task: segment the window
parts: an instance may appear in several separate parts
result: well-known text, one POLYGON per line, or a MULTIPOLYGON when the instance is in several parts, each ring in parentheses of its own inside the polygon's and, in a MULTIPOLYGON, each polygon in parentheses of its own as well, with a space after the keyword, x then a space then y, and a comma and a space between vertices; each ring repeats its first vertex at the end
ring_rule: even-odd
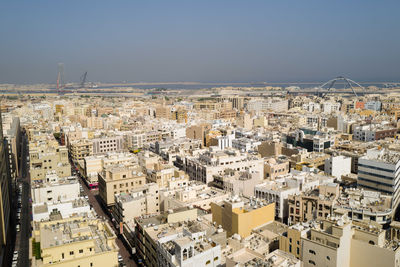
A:
POLYGON ((117 187, 117 185, 114 185, 114 189, 118 188, 117 187))
POLYGON ((92 261, 90 264, 91 267, 93 266, 93 265, 92 261))
POLYGON ((291 254, 292 250, 292 245, 290 243, 289 247, 289 251, 291 254))
POLYGON ((317 265, 316 264, 314 261, 310 260, 309 259, 309 263, 313 265, 317 265))
POLYGON ((70 251, 70 255, 74 255, 74 251, 70 251))
POLYGON ((330 257, 328 256, 326 256, 327 260, 331 261, 330 260, 330 257))
POLYGON ((64 253, 62 253, 62 259, 64 259, 64 253))
POLYGON ((80 248, 79 253, 83 253, 83 249, 81 249, 80 248))
POLYGON ((214 258, 214 261, 217 261, 219 259, 218 256, 214 258))
POLYGON ((89 251, 92 251, 92 248, 89 248, 89 251))
POLYGON ((300 254, 299 247, 297 247, 297 254, 299 255, 300 254))
POLYGON ((211 263, 209 259, 206 263, 206 265, 210 264, 211 263))
POLYGON ((375 242, 371 240, 370 239, 369 244, 374 245, 375 245, 375 242))
POLYGON ((316 252, 313 250, 309 250, 309 253, 315 255, 316 255, 316 252))

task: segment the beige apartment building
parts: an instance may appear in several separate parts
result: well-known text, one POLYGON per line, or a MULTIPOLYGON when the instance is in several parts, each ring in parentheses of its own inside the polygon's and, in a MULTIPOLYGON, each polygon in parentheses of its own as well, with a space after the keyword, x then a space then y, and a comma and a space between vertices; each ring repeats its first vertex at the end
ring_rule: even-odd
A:
POLYGON ((137 164, 137 157, 130 153, 116 153, 112 152, 105 155, 89 156, 84 158, 83 161, 80 161, 80 164, 82 164, 81 168, 83 171, 84 176, 89 184, 94 184, 98 182, 98 173, 102 171, 104 167, 115 165, 134 166, 137 164))
POLYGON ((305 222, 313 220, 320 220, 324 219, 333 214, 333 207, 337 198, 339 197, 339 184, 329 184, 325 185, 320 185, 318 189, 313 189, 298 195, 289 195, 288 199, 289 215, 289 223, 294 224, 301 222, 305 222))
POLYGON ((179 170, 175 167, 174 166, 158 163, 153 166, 155 167, 151 169, 147 169, 146 172, 147 182, 153 183, 157 183, 160 188, 163 187, 168 187, 170 181, 177 179, 183 176, 187 176, 184 171, 179 170))
POLYGON ((83 160, 85 157, 93 155, 93 145, 92 141, 86 139, 82 139, 70 143, 69 147, 69 151, 72 158, 75 161, 83 160))
POLYGON ((118 267, 118 248, 115 242, 116 237, 108 223, 99 219, 79 217, 73 217, 66 219, 60 219, 48 221, 34 222, 33 227, 32 238, 29 243, 32 251, 31 266, 35 267, 46 266, 69 267, 73 266, 90 267, 103 266, 118 267))
POLYGON ((282 175, 289 173, 290 170, 289 165, 289 161, 287 160, 283 160, 272 158, 267 158, 269 159, 264 159, 264 178, 267 179, 271 180, 275 180, 276 177, 282 175))
POLYGON ((98 181, 99 189, 99 194, 103 202, 107 206, 111 206, 115 204, 115 199, 114 195, 117 194, 124 193, 122 192, 128 193, 132 190, 142 186, 146 184, 146 175, 142 171, 142 170, 139 166, 129 167, 130 168, 115 166, 109 166, 99 173, 98 181))
POLYGON ((131 190, 130 192, 126 193, 125 192, 115 195, 115 206, 113 212, 114 217, 118 223, 122 223, 133 222, 134 218, 144 215, 149 214, 155 214, 160 212, 160 207, 159 190, 158 185, 154 183, 151 183, 131 190))
POLYGON ((311 229, 309 237, 301 238, 302 248, 302 259, 304 267, 324 266, 333 267, 355 267, 400 266, 400 248, 398 245, 398 240, 389 240, 385 238, 387 231, 374 224, 367 224, 352 222, 345 217, 333 217, 322 222, 321 226, 315 227, 311 229))
POLYGON ((221 150, 215 147, 211 147, 208 151, 193 157, 189 156, 185 158, 185 164, 184 169, 188 174, 191 180, 195 180, 207 184, 213 181, 215 175, 222 175, 226 169, 229 169, 241 171, 249 170, 263 173, 264 163, 263 159, 247 153, 242 153, 238 150, 233 149, 231 150, 221 150))
POLYGON ((66 177, 71 176, 71 169, 68 158, 68 151, 65 146, 61 146, 54 140, 44 143, 40 142, 36 143, 30 143, 29 147, 30 161, 30 176, 32 181, 43 181, 45 178, 47 173, 55 171, 58 177, 66 177))

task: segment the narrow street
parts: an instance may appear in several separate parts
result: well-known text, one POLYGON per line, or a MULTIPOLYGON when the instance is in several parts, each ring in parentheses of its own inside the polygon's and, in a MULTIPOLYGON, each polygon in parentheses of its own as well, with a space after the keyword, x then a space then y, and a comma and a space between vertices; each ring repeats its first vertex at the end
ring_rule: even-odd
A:
POLYGON ((132 259, 127 247, 126 247, 124 243, 121 239, 123 238, 118 236, 119 231, 115 228, 115 227, 107 213, 104 210, 102 206, 99 202, 98 190, 89 190, 89 189, 84 181, 83 181, 81 177, 79 180, 82 187, 84 191, 85 195, 87 195, 89 199, 89 202, 94 209, 98 216, 106 218, 113 229, 115 234, 117 235, 116 243, 119 248, 120 252, 119 252, 123 259, 127 267, 136 267, 137 265, 133 259, 132 259))
MULTIPOLYGON (((28 147, 27 140, 25 135, 22 136, 21 174, 21 178, 19 178, 20 184, 22 184, 21 205, 22 205, 21 209, 20 230, 21 231, 17 232, 15 246, 15 251, 18 251, 18 262, 17 266, 21 267, 25 267, 30 265, 29 260, 29 241, 31 229, 31 224, 30 226, 31 218, 30 205, 29 201, 30 195, 30 182, 29 165, 27 161, 28 151, 28 147)), ((12 211, 16 213, 16 210, 12 211)))

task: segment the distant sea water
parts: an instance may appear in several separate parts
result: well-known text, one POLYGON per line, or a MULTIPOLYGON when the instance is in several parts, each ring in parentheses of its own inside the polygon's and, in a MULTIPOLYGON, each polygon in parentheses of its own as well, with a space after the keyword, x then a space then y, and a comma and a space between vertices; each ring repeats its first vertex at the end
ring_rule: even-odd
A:
MULTIPOLYGON (((170 90, 195 90, 228 87, 234 87, 238 88, 243 87, 280 87, 285 88, 290 86, 297 87, 301 89, 308 89, 317 87, 323 84, 320 82, 298 82, 276 83, 260 82, 252 83, 248 83, 242 82, 244 83, 142 83, 144 84, 137 83, 115 84, 99 84, 97 88, 93 88, 86 93, 95 93, 96 89, 104 89, 100 92, 105 94, 112 93, 123 93, 123 91, 118 91, 118 88, 131 88, 149 90, 158 90, 162 89, 167 91, 170 90), (109 90, 103 90, 105 89, 111 89, 109 90)), ((33 89, 31 90, 19 91, 23 94, 30 94, 43 93, 56 92, 57 90, 55 86, 53 87, 49 86, 46 90, 37 90, 33 89)), ((387 82, 370 82, 368 83, 359 83, 365 87, 372 86, 383 87, 387 82)), ((345 84, 339 80, 335 85, 334 88, 339 89, 344 88, 345 84)), ((17 92, 13 89, 0 91, 0 94, 16 93, 17 92)), ((61 90, 66 92, 76 90, 76 88, 66 88, 61 90)))
MULTIPOLYGON (((200 83, 196 84, 168 83, 164 84, 160 83, 156 84, 150 84, 142 85, 130 84, 108 85, 101 85, 97 88, 114 88, 119 87, 121 88, 126 87, 130 87, 138 89, 153 89, 188 90, 194 90, 215 88, 224 87, 280 87, 285 88, 291 86, 296 86, 302 89, 318 87, 324 83, 314 82, 312 83, 200 83)), ((374 86, 382 87, 386 83, 379 82, 375 83, 360 83, 363 87, 374 86)), ((337 88, 343 88, 345 83, 338 82, 335 84, 337 88)))

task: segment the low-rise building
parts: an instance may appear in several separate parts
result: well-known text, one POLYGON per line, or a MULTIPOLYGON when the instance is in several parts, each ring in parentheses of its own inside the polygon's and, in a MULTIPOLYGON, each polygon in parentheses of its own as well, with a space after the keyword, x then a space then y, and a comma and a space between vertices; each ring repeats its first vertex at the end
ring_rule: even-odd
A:
POLYGON ((161 190, 160 194, 161 204, 161 210, 166 211, 182 207, 196 207, 203 210, 209 211, 211 207, 211 203, 221 201, 228 198, 230 194, 222 190, 214 188, 211 188, 204 184, 193 181, 186 186, 183 186, 178 188, 168 189, 161 190))
POLYGON ((289 224, 295 224, 301 222, 307 222, 313 220, 321 220, 327 218, 333 214, 333 208, 335 201, 339 196, 339 184, 333 184, 320 185, 318 189, 313 189, 298 195, 290 195, 288 199, 289 217, 289 224))
POLYGON ((33 225, 31 244, 32 254, 31 263, 33 267, 46 266, 58 266, 62 267, 77 266, 103 266, 118 267, 118 248, 115 241, 116 237, 108 223, 98 219, 92 219, 81 217, 73 217, 66 219, 34 222, 33 225))
POLYGON ((86 157, 93 155, 93 142, 87 139, 78 139, 80 140, 72 141, 69 145, 69 152, 72 159, 76 162, 80 160, 82 160, 86 157))
POLYGON ((101 199, 106 206, 111 206, 115 204, 115 199, 114 195, 125 192, 125 193, 129 193, 133 189, 138 188, 146 184, 146 177, 142 170, 139 166, 129 167, 128 168, 119 166, 108 166, 100 173, 98 178, 99 186, 99 195, 101 199))
POLYGON ((40 182, 45 181, 46 175, 50 172, 55 172, 58 177, 66 177, 71 176, 71 167, 69 163, 68 156, 68 151, 66 147, 58 145, 57 141, 53 140, 55 138, 51 138, 48 142, 44 142, 30 143, 29 147, 30 169, 30 176, 32 182, 40 182))
POLYGON ((302 247, 302 260, 305 267, 322 266, 352 267, 387 266, 397 266, 400 259, 400 248, 397 241, 385 239, 386 231, 373 224, 363 224, 349 221, 345 216, 341 217, 334 217, 324 220, 321 225, 311 229, 310 236, 301 239, 302 247))
POLYGON ((225 169, 223 175, 215 175, 212 185, 217 188, 222 189, 234 195, 241 195, 246 197, 250 197, 254 196, 254 187, 263 181, 263 174, 255 171, 240 171, 229 169, 225 169))
POLYGON ((334 215, 340 216, 343 215, 347 215, 351 220, 355 221, 376 223, 387 226, 390 224, 392 219, 394 210, 392 208, 392 197, 388 195, 379 192, 349 188, 342 191, 334 206, 334 215))
POLYGON ((266 158, 268 159, 264 159, 264 178, 266 179, 273 180, 278 176, 283 175, 289 173, 290 169, 288 160, 271 158, 266 158))
POLYGON ((36 182, 31 184, 31 197, 33 203, 58 203, 66 201, 70 201, 79 198, 79 182, 75 176, 63 177, 58 177, 55 171, 47 173, 44 182, 36 182))
POLYGON ((214 175, 221 175, 225 169, 234 169, 243 171, 247 170, 263 172, 263 166, 264 160, 256 156, 246 153, 242 153, 237 150, 220 150, 216 147, 212 147, 207 151, 197 156, 187 156, 185 159, 185 164, 184 169, 189 176, 191 180, 195 180, 207 184, 213 181, 214 175))
POLYGON ((126 192, 120 193, 115 195, 115 205, 113 209, 113 216, 118 224, 123 223, 133 222, 135 218, 143 215, 152 214, 156 214, 160 212, 160 207, 159 190, 158 185, 154 183, 152 183, 130 190, 127 194, 126 192))
POLYGON ((254 228, 267 223, 273 221, 275 216, 275 203, 267 203, 264 201, 256 201, 252 199, 241 199, 238 197, 233 197, 230 199, 215 203, 211 203, 212 221, 221 226, 227 232, 228 236, 235 234, 245 237, 249 236, 254 228))
POLYGON ((351 173, 351 159, 350 157, 346 157, 341 155, 342 156, 332 156, 328 159, 325 160, 325 164, 324 168, 326 174, 333 176, 339 180, 341 180, 342 175, 346 175, 350 173, 351 173))
POLYGON ((104 153, 113 152, 122 152, 124 148, 123 143, 123 136, 109 136, 105 137, 97 138, 91 140, 93 144, 93 155, 96 155, 104 153))
POLYGON ((111 152, 113 153, 108 153, 104 155, 90 156, 84 158, 82 162, 83 164, 82 168, 83 170, 83 175, 87 182, 90 188, 97 187, 98 183, 98 173, 102 171, 105 167, 113 165, 122 165, 128 167, 132 166, 137 165, 138 161, 136 155, 129 153, 117 153, 111 152))

